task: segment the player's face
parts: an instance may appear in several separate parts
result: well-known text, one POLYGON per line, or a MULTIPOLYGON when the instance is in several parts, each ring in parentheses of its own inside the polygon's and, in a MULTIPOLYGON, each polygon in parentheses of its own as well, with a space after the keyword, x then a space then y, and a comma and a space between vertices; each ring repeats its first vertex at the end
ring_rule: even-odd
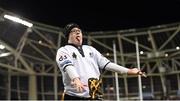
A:
POLYGON ((73 28, 70 32, 69 37, 69 41, 67 42, 72 43, 76 45, 82 45, 82 40, 83 42, 82 38, 83 40, 82 36, 83 37, 81 29, 74 27, 76 28, 73 28))

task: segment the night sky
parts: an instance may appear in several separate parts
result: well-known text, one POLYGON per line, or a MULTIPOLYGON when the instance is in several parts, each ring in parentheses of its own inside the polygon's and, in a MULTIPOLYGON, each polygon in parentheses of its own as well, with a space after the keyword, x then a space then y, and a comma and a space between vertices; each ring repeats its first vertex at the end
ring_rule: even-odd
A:
POLYGON ((64 27, 68 23, 73 22, 79 24, 84 30, 89 31, 104 31, 119 30, 133 28, 140 28, 158 25, 172 23, 176 22, 180 22, 180 0, 0 0, 0 7, 6 10, 8 10, 19 15, 34 21, 54 26, 60 27, 64 27))

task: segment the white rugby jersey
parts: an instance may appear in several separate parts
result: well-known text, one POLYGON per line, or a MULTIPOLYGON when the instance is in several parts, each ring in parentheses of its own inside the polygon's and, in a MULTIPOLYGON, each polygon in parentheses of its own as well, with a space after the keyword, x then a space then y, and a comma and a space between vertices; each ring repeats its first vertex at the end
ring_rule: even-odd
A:
POLYGON ((56 57, 56 61, 61 71, 63 77, 63 81, 66 94, 68 94, 74 96, 90 97, 89 92, 88 83, 88 79, 91 78, 95 78, 99 79, 100 74, 100 70, 98 69, 104 69, 107 64, 111 62, 110 61, 102 55, 94 48, 91 46, 86 45, 82 45, 81 49, 78 49, 75 45, 71 44, 69 44, 65 46, 58 49, 56 57), (83 84, 87 85, 86 89, 82 92, 81 93, 77 92, 75 88, 71 85, 71 80, 67 73, 65 72, 65 68, 69 65, 71 65, 75 67, 76 69, 76 71, 79 75, 80 79, 83 84))

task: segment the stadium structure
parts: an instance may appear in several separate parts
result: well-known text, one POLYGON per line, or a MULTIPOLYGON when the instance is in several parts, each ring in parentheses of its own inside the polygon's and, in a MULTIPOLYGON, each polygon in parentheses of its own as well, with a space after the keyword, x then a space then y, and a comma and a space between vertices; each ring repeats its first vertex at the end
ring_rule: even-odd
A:
MULTIPOLYGON (((61 73, 55 61, 56 52, 59 47, 65 44, 65 39, 62 28, 33 21, 20 16, 6 10, 0 8, 0 77, 0 99, 3 100, 60 100, 63 91, 63 87, 61 73), (31 26, 26 26, 21 23, 18 23, 6 18, 5 15, 16 16, 22 21, 27 21, 31 23, 31 26)), ((155 26, 151 26, 144 28, 136 28, 112 31, 84 32, 85 34, 84 42, 96 48, 106 57, 112 61, 114 61, 114 53, 113 42, 116 46, 116 50, 117 64, 130 68, 137 67, 137 61, 136 42, 138 42, 140 66, 142 71, 146 72, 147 76, 146 78, 141 77, 141 83, 143 99, 154 99, 158 100, 163 99, 179 99, 180 97, 180 34, 180 22, 155 26)), ((119 92, 118 96, 120 99, 137 100, 139 99, 139 89, 138 76, 118 74, 118 90, 119 92)), ((105 100, 116 100, 117 97, 115 73, 107 71, 104 71, 102 76, 103 80, 102 91, 103 91, 105 100)))

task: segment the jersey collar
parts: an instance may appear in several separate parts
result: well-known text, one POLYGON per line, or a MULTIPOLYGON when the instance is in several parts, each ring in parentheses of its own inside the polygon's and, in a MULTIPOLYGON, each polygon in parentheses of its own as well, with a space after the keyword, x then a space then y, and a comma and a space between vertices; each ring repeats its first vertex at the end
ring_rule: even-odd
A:
POLYGON ((70 43, 66 44, 69 45, 70 45, 75 47, 79 52, 82 56, 83 57, 85 57, 83 49, 82 50, 82 45, 78 46, 74 44, 70 43))

